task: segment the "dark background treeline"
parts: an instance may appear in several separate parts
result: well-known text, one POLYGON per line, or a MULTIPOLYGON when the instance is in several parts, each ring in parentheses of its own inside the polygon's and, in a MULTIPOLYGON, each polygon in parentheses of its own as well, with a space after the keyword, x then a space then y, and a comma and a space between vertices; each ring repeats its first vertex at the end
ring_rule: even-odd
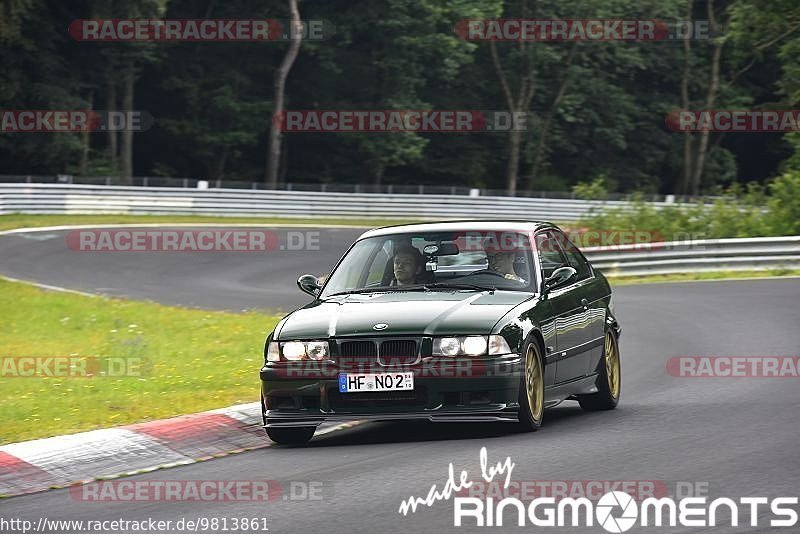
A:
MULTIPOLYGON (((446 134, 380 133, 286 133, 283 137, 279 179, 296 183, 429 184, 524 190, 568 190, 575 184, 602 178, 611 192, 706 193, 735 182, 766 181, 791 165, 797 167, 797 134, 755 133, 689 135, 666 129, 666 113, 682 108, 790 109, 800 98, 800 3, 795 0, 578 0, 574 1, 418 0, 301 0, 298 5, 303 20, 322 19, 336 27, 333 35, 322 41, 304 41, 286 85, 286 109, 471 109, 528 111, 535 117, 529 129, 517 137, 501 133, 446 134), (716 28, 715 38, 682 42, 478 43, 461 40, 453 30, 459 19, 523 18, 703 20, 716 28)), ((164 176, 256 181, 265 179, 267 141, 273 108, 275 72, 290 45, 286 42, 150 43, 103 43, 74 41, 66 31, 72 20, 92 18, 289 18, 288 0, 2 0, 0 106, 4 109, 144 109, 156 119, 152 130, 134 134, 0 134, 0 174, 51 174, 164 176)))

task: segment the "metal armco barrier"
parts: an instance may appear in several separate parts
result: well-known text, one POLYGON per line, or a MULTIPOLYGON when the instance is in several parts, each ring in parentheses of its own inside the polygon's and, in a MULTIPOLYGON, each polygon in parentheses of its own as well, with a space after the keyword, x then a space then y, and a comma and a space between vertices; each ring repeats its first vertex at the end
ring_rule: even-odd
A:
MULTIPOLYGON (((506 218, 565 222, 576 221, 591 210, 605 207, 628 208, 630 203, 623 201, 605 201, 512 197, 473 197, 458 195, 366 194, 269 190, 159 188, 60 184, 0 184, 0 214, 14 213, 37 214, 152 214, 297 217, 418 218, 423 219, 462 218, 506 218)), ((656 207, 664 203, 651 203, 656 207)))
MULTIPOLYGON (((605 207, 628 208, 628 202, 508 197, 476 197, 441 195, 396 195, 218 189, 159 188, 49 184, 0 184, 0 214, 18 213, 33 214, 156 214, 315 218, 320 217, 397 218, 441 219, 452 218, 499 218, 568 222, 575 221, 592 210, 605 207)), ((630 276, 728 270, 800 269, 800 236, 784 237, 703 240, 587 248, 582 249, 597 268, 610 276, 630 276)))
POLYGON ((737 271, 791 269, 800 269, 800 236, 783 237, 716 239, 679 242, 655 243, 586 248, 582 249, 595 267, 610 276, 633 276, 720 271, 737 271))

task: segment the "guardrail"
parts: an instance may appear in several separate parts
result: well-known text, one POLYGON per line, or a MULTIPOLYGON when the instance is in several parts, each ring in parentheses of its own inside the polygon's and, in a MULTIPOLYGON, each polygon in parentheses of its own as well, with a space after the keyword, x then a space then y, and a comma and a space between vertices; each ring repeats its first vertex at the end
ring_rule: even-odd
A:
POLYGON ((594 266, 606 275, 618 277, 720 271, 747 271, 789 269, 800 269, 800 236, 783 237, 716 239, 676 242, 624 245, 609 247, 597 247, 581 249, 594 266))
MULTIPOLYGON (((594 209, 606 207, 629 208, 632 204, 622 201, 598 201, 562 199, 449 195, 325 193, 269 190, 156 188, 121 186, 100 186, 69 184, 26 184, 0 184, 0 213, 51 214, 169 214, 191 215, 304 217, 410 218, 431 219, 454 218, 503 218, 572 222, 594 209)), ((651 203, 657 208, 665 203, 651 203)))
MULTIPOLYGON (((207 188, 249 190, 276 190, 300 192, 389 194, 441 195, 488 196, 563 199, 577 199, 575 191, 530 191, 522 189, 510 195, 506 190, 448 185, 420 184, 380 184, 336 182, 322 183, 282 182, 273 187, 269 187, 262 181, 159 177, 141 176, 133 177, 126 181, 118 176, 30 175, 0 175, 0 183, 27 183, 143 187, 156 187, 197 188, 203 185, 207 188)), ((644 200, 654 202, 710 202, 720 197, 704 195, 704 196, 616 193, 609 192, 603 200, 631 201, 634 196, 640 196, 644 200)))

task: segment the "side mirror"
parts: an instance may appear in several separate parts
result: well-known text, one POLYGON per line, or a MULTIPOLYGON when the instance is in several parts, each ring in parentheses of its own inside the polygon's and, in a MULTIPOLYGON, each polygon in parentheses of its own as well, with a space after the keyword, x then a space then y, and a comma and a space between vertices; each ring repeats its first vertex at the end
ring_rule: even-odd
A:
POLYGON ((297 281, 297 284, 300 290, 312 296, 316 297, 319 293, 322 286, 319 280, 314 275, 306 274, 299 277, 297 281))
POLYGON ((566 284, 576 276, 577 272, 573 267, 565 266, 557 269, 545 280, 544 284, 546 289, 554 289, 566 284))

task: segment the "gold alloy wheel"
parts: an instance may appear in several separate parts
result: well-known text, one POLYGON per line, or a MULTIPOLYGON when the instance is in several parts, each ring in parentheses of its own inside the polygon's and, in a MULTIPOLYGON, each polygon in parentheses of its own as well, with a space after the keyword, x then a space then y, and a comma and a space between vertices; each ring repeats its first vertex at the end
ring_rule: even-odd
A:
POLYGON ((620 370, 619 353, 612 332, 607 332, 605 338, 604 353, 604 357, 606 368, 606 374, 608 382, 609 390, 614 399, 619 398, 620 380, 620 370))
POLYGON ((529 345, 526 355, 526 367, 525 365, 526 380, 525 380, 528 403, 531 415, 536 423, 541 422, 544 408, 544 396, 543 377, 541 361, 533 345, 529 345))

